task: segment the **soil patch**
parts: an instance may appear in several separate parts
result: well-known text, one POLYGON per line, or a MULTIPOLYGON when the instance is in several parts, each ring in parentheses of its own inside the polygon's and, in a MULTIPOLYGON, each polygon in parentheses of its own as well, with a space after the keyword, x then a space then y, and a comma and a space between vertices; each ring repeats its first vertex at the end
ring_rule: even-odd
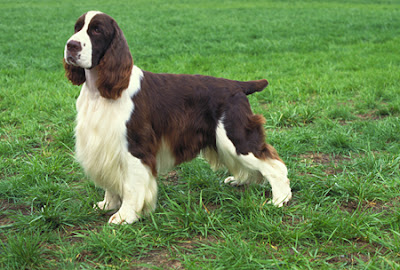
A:
POLYGON ((377 120, 387 117, 384 115, 378 115, 376 114, 377 110, 372 111, 367 113, 361 114, 356 114, 356 115, 359 119, 364 121, 369 120, 377 120))
POLYGON ((167 186, 171 185, 173 186, 178 185, 179 179, 179 173, 178 175, 177 171, 171 171, 165 175, 162 175, 161 178, 162 183, 167 186))
POLYGON ((309 164, 309 166, 317 166, 322 165, 325 167, 324 170, 327 175, 334 175, 343 172, 343 168, 341 168, 341 165, 345 162, 350 162, 352 158, 341 155, 332 155, 321 153, 307 153, 299 156, 302 162, 309 164))
POLYGON ((386 211, 391 211, 392 209, 396 209, 397 205, 398 205, 398 201, 395 200, 391 202, 373 201, 366 201, 361 203, 361 206, 358 202, 354 201, 351 201, 345 202, 341 204, 340 209, 347 212, 352 213, 358 209, 363 212, 366 211, 371 211, 375 213, 380 213, 386 211))
POLYGON ((10 211, 17 212, 23 213, 21 214, 25 215, 29 215, 31 211, 29 207, 28 206, 14 203, 10 203, 8 200, 0 199, 0 226, 9 225, 14 222, 8 217, 11 216, 6 213, 10 211))
MULTIPOLYGON (((150 255, 139 259, 132 262, 136 266, 132 266, 131 269, 139 270, 152 269, 156 266, 165 269, 185 269, 181 262, 177 259, 175 259, 175 255, 171 253, 170 249, 165 248, 160 250, 155 250, 149 253, 150 255)), ((172 249, 176 249, 179 250, 179 253, 190 254, 196 248, 201 244, 214 243, 222 241, 214 237, 207 237, 205 238, 199 237, 192 240, 182 240, 182 241, 172 245, 172 249)), ((179 256, 179 254, 176 255, 179 256)))

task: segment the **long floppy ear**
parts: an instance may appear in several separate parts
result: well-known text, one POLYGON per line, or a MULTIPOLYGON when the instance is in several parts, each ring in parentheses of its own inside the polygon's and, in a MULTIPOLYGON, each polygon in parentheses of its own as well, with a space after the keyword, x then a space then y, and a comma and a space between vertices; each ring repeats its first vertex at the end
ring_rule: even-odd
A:
POLYGON ((83 68, 82 68, 67 64, 65 61, 65 59, 63 59, 63 63, 66 77, 75 85, 80 85, 84 83, 86 79, 85 76, 85 72, 83 68))
POLYGON ((115 30, 115 34, 110 46, 97 66, 98 74, 97 86, 101 96, 105 98, 114 99, 114 100, 119 98, 124 90, 128 87, 133 64, 132 57, 126 40, 121 30, 115 21, 113 19, 112 23, 115 30))

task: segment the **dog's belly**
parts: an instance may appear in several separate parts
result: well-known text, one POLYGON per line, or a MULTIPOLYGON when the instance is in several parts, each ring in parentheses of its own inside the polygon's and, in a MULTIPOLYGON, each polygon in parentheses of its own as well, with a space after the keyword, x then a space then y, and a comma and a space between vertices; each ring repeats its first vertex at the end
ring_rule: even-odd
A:
POLYGON ((128 95, 124 96, 117 100, 108 100, 90 92, 88 88, 84 86, 77 101, 77 124, 75 132, 76 140, 76 157, 92 180, 98 185, 105 189, 109 189, 119 193, 122 181, 128 172, 128 162, 130 155, 128 151, 126 135, 126 122, 129 118, 133 109, 133 103, 128 95))

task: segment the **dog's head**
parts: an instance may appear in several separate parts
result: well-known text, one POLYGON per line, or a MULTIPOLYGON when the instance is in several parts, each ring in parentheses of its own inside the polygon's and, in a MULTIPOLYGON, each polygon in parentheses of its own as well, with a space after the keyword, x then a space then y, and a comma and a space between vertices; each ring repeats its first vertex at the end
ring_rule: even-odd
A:
POLYGON ((68 79, 75 85, 80 85, 85 82, 85 70, 97 69, 98 74, 97 87, 103 97, 115 99, 119 97, 124 89, 128 87, 130 74, 133 66, 133 61, 125 38, 121 30, 115 20, 106 14, 96 11, 90 11, 80 16, 75 25, 75 32, 67 42, 65 46, 64 55, 64 65, 68 79))

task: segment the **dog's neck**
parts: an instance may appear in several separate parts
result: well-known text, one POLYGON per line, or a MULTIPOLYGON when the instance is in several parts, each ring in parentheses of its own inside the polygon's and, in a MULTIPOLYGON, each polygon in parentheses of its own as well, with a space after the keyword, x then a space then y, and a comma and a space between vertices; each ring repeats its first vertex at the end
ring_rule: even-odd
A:
POLYGON ((89 90, 92 94, 99 94, 98 88, 97 85, 98 75, 98 71, 97 67, 96 67, 89 69, 85 69, 86 85, 89 90))

